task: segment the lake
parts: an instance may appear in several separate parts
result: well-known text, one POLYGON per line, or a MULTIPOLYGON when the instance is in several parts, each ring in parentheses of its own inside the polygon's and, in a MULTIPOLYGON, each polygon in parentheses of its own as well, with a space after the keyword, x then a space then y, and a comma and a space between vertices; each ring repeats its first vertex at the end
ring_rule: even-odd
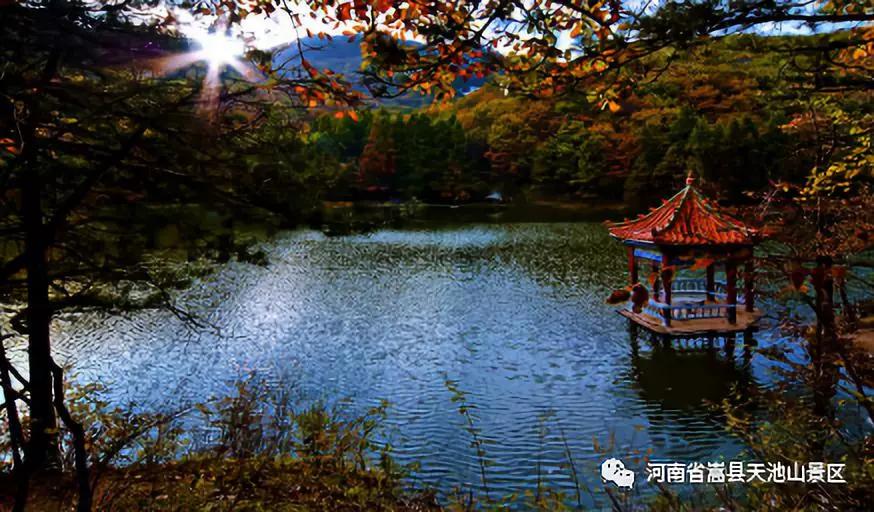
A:
MULTIPOLYGON (((731 459, 743 446, 726 434, 723 419, 705 404, 727 398, 732 383, 768 383, 768 364, 747 352, 739 339, 734 351, 726 351, 721 343, 674 350, 661 348, 642 335, 635 341, 626 322, 604 299, 627 280, 624 250, 598 222, 510 223, 494 222, 426 225, 333 238, 311 229, 282 233, 264 245, 270 264, 265 267, 231 261, 181 294, 180 303, 202 315, 212 327, 195 330, 166 311, 149 311, 123 316, 88 314, 62 317, 55 323, 57 359, 73 365, 79 380, 107 382, 113 403, 148 409, 168 409, 232 392, 234 382, 253 373, 270 386, 286 387, 305 400, 347 401, 350 412, 362 411, 384 399, 391 403, 384 438, 393 444, 398 461, 421 463, 414 479, 447 492, 456 487, 482 489, 479 462, 463 417, 446 382, 464 391, 485 445, 488 487, 492 497, 536 488, 538 479, 574 494, 566 453, 570 453, 583 485, 594 492, 582 495, 586 506, 607 505, 598 470, 605 451, 638 472, 638 492, 647 493, 642 462, 632 462, 633 451, 652 449, 654 458, 687 462, 731 459)), ((756 336, 761 346, 769 343, 768 330, 756 336)))

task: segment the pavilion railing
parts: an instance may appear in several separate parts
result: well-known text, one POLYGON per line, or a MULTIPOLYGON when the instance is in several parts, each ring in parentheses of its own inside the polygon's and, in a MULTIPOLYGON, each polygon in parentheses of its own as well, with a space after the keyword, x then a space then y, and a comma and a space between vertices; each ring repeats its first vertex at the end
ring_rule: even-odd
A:
MULTIPOLYGON (((685 297, 692 296, 696 296, 707 297, 706 279, 690 278, 679 278, 672 281, 672 294, 675 296, 681 296, 685 297)), ((727 282, 718 280, 714 282, 713 298, 725 300, 727 297, 727 282)), ((744 304, 744 297, 739 287, 736 298, 737 304, 744 304)), ((658 298, 663 300, 664 295, 661 291, 658 298)))
POLYGON ((672 281, 671 285, 672 295, 672 305, 666 304, 663 290, 656 296, 650 298, 647 303, 643 305, 643 313, 660 320, 663 324, 668 325, 673 321, 708 319, 736 318, 737 307, 745 304, 744 294, 739 290, 735 297, 736 304, 727 304, 727 283, 723 281, 714 281, 714 288, 712 293, 713 301, 707 302, 706 280, 697 278, 679 278, 672 281))
POLYGON ((643 306, 643 312, 651 316, 662 319, 664 323, 666 318, 680 321, 684 320, 726 318, 729 317, 729 313, 732 309, 736 309, 737 305, 726 304, 722 303, 711 304, 695 303, 684 303, 676 305, 669 305, 650 299, 647 304, 643 306), (671 312, 668 318, 667 312, 671 312))
MULTIPOLYGON (((672 281, 672 290, 676 292, 699 292, 706 293, 706 279, 700 278, 677 278, 672 281)), ((727 291, 727 282, 720 280, 714 280, 714 292, 718 294, 725 294, 727 291)))

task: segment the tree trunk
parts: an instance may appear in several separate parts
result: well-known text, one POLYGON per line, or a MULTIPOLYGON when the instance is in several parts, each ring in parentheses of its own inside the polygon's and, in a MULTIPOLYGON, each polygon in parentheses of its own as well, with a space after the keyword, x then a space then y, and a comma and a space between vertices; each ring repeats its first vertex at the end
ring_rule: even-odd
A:
POLYGON ((832 262, 830 257, 817 258, 817 266, 813 273, 812 282, 815 289, 815 310, 817 317, 816 329, 817 357, 814 361, 815 376, 813 385, 814 403, 814 411, 818 415, 833 421, 835 413, 832 401, 836 394, 840 375, 840 368, 837 363, 839 359, 839 339, 834 311, 833 292, 834 286, 831 270, 832 262))
POLYGON ((8 434, 13 463, 12 471, 16 485, 12 512, 23 512, 26 506, 29 489, 29 474, 22 460, 21 450, 25 444, 25 440, 16 402, 19 394, 14 390, 11 378, 13 371, 6 355, 4 343, 5 336, 0 333, 0 386, 2 386, 9 430, 8 434))
POLYGON ((25 168, 22 178, 22 205, 25 234, 25 249, 27 280, 27 321, 31 425, 29 442, 25 453, 27 466, 32 470, 40 470, 56 464, 60 460, 56 433, 57 421, 53 405, 52 378, 52 364, 50 342, 50 324, 52 314, 48 294, 49 282, 40 181, 36 166, 30 165, 25 168))

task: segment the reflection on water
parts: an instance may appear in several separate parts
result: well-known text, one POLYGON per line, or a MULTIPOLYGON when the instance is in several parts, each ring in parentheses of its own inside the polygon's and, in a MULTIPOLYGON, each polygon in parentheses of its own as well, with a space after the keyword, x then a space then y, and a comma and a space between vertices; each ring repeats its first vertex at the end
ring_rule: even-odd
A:
POLYGON ((631 375, 642 398, 648 402, 659 404, 661 408, 668 411, 681 410, 696 410, 703 403, 718 403, 729 395, 735 385, 745 389, 753 380, 748 367, 736 362, 732 354, 724 354, 722 350, 712 346, 682 350, 677 350, 669 346, 655 345, 654 349, 647 354, 641 355, 636 351, 632 351, 631 375))
MULTIPOLYGON (((611 455, 629 459, 632 449, 654 448, 656 457, 692 461, 732 455, 741 447, 724 433, 723 421, 702 402, 722 400, 733 382, 767 381, 766 369, 726 354, 673 352, 632 343, 625 321, 603 299, 625 282, 623 249, 596 223, 523 224, 479 224, 410 230, 383 230, 371 234, 328 238, 314 231, 298 231, 279 237, 264 248, 271 263, 267 268, 233 262, 185 292, 180 302, 200 313, 213 327, 194 331, 164 312, 147 312, 126 317, 93 315, 64 318, 56 323, 57 351, 74 365, 81 379, 110 382, 114 402, 164 409, 230 392, 233 381, 253 372, 270 385, 290 389, 306 399, 347 400, 358 412, 385 398, 392 403, 386 435, 401 462, 422 462, 415 478, 443 489, 480 484, 479 467, 465 424, 445 384, 449 378, 465 391, 485 443, 492 495, 534 488, 538 480, 571 490, 565 440, 584 486, 593 488, 586 504, 606 504, 597 469, 603 457, 592 444, 616 438, 611 455)), ((641 466, 627 463, 642 475, 641 466)))
POLYGON ((720 452, 720 441, 712 434, 713 425, 722 424, 721 404, 725 399, 735 405, 747 400, 749 387, 755 383, 751 368, 752 351, 749 345, 744 345, 736 355, 734 339, 722 339, 720 344, 714 344, 713 340, 698 340, 691 342, 676 339, 670 343, 660 340, 650 343, 650 349, 642 353, 635 335, 631 334, 631 361, 627 375, 641 399, 649 405, 647 414, 653 449, 663 457, 674 460, 687 460, 686 451, 691 445, 700 448, 711 445, 713 454, 731 456, 730 452, 720 452), (684 433, 678 439, 677 432, 684 433))

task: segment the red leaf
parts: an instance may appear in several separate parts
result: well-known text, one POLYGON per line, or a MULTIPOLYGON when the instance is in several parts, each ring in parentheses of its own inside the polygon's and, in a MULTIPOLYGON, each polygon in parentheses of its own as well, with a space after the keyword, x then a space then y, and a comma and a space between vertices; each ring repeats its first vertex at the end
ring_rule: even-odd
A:
POLYGON ((631 297, 631 293, 627 289, 622 289, 613 291, 606 301, 609 304, 618 304, 627 301, 631 297))

